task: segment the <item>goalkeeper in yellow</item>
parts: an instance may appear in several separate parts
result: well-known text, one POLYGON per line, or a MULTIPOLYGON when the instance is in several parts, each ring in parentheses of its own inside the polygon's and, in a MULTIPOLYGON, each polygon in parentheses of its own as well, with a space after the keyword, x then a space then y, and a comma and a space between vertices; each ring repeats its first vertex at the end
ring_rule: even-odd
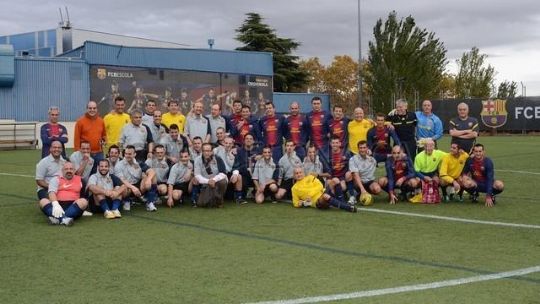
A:
POLYGON ((469 154, 462 150, 457 143, 452 143, 450 147, 450 152, 442 159, 441 164, 439 169, 440 183, 444 197, 444 201, 448 202, 454 199, 454 194, 447 195, 447 187, 452 186, 456 194, 457 192, 457 200, 461 202, 463 201, 462 194, 463 192, 462 187, 461 174, 468 158, 469 154))
MULTIPOLYGON (((295 167, 293 171, 295 182, 292 188, 292 194, 293 206, 297 208, 306 207, 311 207, 321 209, 328 209, 330 206, 350 212, 357 212, 357 208, 355 206, 343 201, 338 200, 336 197, 344 197, 338 193, 333 193, 329 186, 326 190, 323 185, 317 177, 310 175, 305 176, 304 171, 302 167, 295 167)), ((341 187, 334 187, 336 191, 342 191, 341 187)))

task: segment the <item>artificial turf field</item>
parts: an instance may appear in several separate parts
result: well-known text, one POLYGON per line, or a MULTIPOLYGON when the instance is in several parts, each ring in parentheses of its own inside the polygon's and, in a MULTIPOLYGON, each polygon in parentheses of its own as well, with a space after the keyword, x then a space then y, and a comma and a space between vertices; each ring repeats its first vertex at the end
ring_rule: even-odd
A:
MULTIPOLYGON (((141 205, 123 213, 123 219, 107 220, 99 215, 79 219, 73 227, 49 226, 37 206, 34 181, 35 165, 39 158, 39 151, 0 151, 0 303, 249 303, 265 301, 280 303, 309 303, 313 302, 344 303, 540 303, 540 137, 502 136, 498 137, 483 137, 478 141, 486 145, 486 154, 494 160, 497 178, 505 182, 506 189, 497 199, 497 206, 491 209, 469 201, 427 205, 403 203, 388 206, 386 194, 376 198, 373 206, 362 208, 355 214, 333 210, 295 209, 286 203, 237 206, 231 202, 222 209, 209 210, 184 206, 171 209, 161 206, 157 212, 147 213, 141 205)), ((438 144, 445 149, 448 145, 448 137, 438 144)))

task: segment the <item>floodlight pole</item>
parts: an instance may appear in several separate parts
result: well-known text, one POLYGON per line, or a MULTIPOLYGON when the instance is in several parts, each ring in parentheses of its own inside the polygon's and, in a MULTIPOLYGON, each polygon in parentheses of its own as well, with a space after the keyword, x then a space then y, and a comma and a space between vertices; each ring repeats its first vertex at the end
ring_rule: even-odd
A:
POLYGON ((358 60, 358 66, 359 64, 358 73, 358 103, 359 107, 362 107, 362 59, 361 38, 361 0, 358 0, 358 60))

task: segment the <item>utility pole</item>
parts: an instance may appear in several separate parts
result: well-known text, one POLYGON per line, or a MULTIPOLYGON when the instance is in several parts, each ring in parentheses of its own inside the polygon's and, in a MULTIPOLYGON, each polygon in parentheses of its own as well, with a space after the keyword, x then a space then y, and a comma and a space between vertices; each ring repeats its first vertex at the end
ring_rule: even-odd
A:
POLYGON ((359 66, 358 73, 358 103, 359 107, 362 107, 362 89, 363 85, 362 76, 362 58, 361 37, 361 0, 358 0, 358 58, 359 58, 358 62, 359 66))

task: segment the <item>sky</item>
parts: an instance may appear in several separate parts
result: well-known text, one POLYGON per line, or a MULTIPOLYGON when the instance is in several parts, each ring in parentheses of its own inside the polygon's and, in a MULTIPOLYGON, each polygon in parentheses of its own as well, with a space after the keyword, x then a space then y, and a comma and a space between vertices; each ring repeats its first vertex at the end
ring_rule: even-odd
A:
MULTIPOLYGON (((257 12, 264 18, 263 22, 275 29, 278 36, 293 39, 301 43, 295 54, 302 58, 319 57, 323 64, 329 65, 335 55, 349 55, 358 60, 358 0, 278 0, 262 1, 230 0, 183 0, 123 1, 98 0, 86 1, 26 0, 21 2, 11 1, 0 10, 0 36, 54 28, 60 20, 59 8, 67 6, 73 27, 78 28, 180 43, 196 48, 207 48, 208 37, 215 40, 214 49, 233 49, 241 45, 235 40, 236 30, 245 19, 247 12, 257 12)), ((447 50, 448 72, 457 72, 455 60, 475 45, 483 53, 488 55, 488 62, 497 70, 496 83, 506 80, 518 82, 518 97, 522 92, 522 83, 527 96, 540 96, 540 0, 452 0, 407 0, 360 0, 360 15, 362 58, 367 58, 368 43, 373 39, 372 30, 378 19, 385 19, 391 11, 395 11, 400 19, 410 15, 414 18, 418 27, 427 29, 443 42, 447 50)))

